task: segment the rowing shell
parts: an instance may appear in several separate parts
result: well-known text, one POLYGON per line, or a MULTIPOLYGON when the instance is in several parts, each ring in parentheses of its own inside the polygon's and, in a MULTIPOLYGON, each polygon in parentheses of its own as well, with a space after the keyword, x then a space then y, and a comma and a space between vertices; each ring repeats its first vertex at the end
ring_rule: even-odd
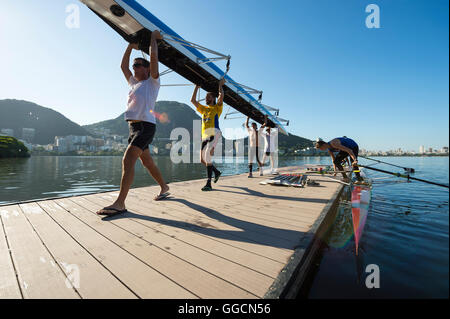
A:
POLYGON ((365 183, 362 185, 358 185, 352 184, 351 200, 352 208, 352 217, 355 243, 356 247, 356 255, 358 255, 358 249, 360 240, 362 236, 368 213, 371 199, 371 181, 365 177, 365 183))
MULTIPOLYGON (((219 80, 224 77, 227 81, 223 87, 225 103, 247 116, 260 123, 264 123, 266 114, 268 118, 268 126, 278 128, 282 133, 287 135, 287 131, 275 116, 271 114, 267 108, 252 96, 245 86, 236 82, 213 63, 218 58, 206 58, 197 48, 207 49, 185 40, 134 0, 79 0, 82 2, 128 42, 139 44, 139 49, 148 54, 152 31, 159 30, 163 36, 163 40, 158 44, 159 61, 169 68, 193 83, 200 85, 203 89, 209 92, 217 91, 219 80)), ((222 55, 222 58, 231 58, 222 55)))

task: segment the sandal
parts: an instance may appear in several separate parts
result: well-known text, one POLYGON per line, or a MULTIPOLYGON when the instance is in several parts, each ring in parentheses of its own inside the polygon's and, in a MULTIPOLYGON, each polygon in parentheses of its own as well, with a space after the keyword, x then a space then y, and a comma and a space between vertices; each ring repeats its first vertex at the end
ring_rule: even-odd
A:
POLYGON ((96 215, 105 216, 113 216, 127 212, 127 209, 121 210, 114 208, 104 208, 96 213, 98 214, 96 215), (111 213, 108 213, 104 211, 111 211, 111 213))
POLYGON ((155 201, 159 201, 167 198, 170 194, 170 192, 168 192, 161 194, 157 195, 154 199, 155 201))

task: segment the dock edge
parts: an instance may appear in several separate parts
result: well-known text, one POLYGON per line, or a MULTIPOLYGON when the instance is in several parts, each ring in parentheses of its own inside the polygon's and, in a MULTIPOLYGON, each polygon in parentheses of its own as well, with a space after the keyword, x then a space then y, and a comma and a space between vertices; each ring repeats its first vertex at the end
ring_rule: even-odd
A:
POLYGON ((321 246, 320 239, 327 231, 335 219, 337 212, 337 207, 339 203, 339 199, 344 191, 345 185, 341 185, 324 208, 310 230, 301 239, 287 263, 266 293, 263 298, 266 299, 295 299, 300 291, 306 279, 312 263, 318 252, 321 246))

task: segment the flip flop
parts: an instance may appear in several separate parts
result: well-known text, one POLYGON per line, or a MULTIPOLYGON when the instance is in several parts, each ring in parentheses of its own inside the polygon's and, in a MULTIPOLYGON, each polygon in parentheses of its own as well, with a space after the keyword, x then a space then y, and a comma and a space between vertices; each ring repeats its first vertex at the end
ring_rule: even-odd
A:
POLYGON ((122 210, 117 209, 113 208, 103 208, 102 211, 112 211, 112 213, 101 213, 97 212, 97 215, 106 216, 113 216, 127 212, 127 210, 126 209, 122 210))
POLYGON ((155 201, 159 201, 164 199, 168 197, 170 194, 170 192, 165 192, 167 193, 160 194, 154 198, 155 201))

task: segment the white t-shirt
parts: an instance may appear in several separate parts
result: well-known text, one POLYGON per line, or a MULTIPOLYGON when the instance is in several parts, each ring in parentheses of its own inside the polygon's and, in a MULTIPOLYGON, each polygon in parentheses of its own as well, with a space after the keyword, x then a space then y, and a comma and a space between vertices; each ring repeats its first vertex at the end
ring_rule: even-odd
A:
POLYGON ((250 147, 256 147, 257 144, 256 144, 257 132, 261 132, 259 131, 255 131, 252 127, 248 127, 250 128, 247 128, 249 136, 248 142, 250 147))
POLYGON ((146 80, 138 82, 132 75, 128 82, 130 87, 130 91, 128 95, 127 109, 125 113, 125 120, 133 120, 149 122, 156 124, 156 120, 154 110, 160 87, 160 77, 155 79, 151 76, 146 80))
POLYGON ((277 143, 277 136, 278 134, 277 129, 271 129, 270 135, 265 129, 263 133, 262 132, 262 137, 263 135, 265 141, 265 145, 264 152, 272 152, 270 153, 276 152, 277 143))

